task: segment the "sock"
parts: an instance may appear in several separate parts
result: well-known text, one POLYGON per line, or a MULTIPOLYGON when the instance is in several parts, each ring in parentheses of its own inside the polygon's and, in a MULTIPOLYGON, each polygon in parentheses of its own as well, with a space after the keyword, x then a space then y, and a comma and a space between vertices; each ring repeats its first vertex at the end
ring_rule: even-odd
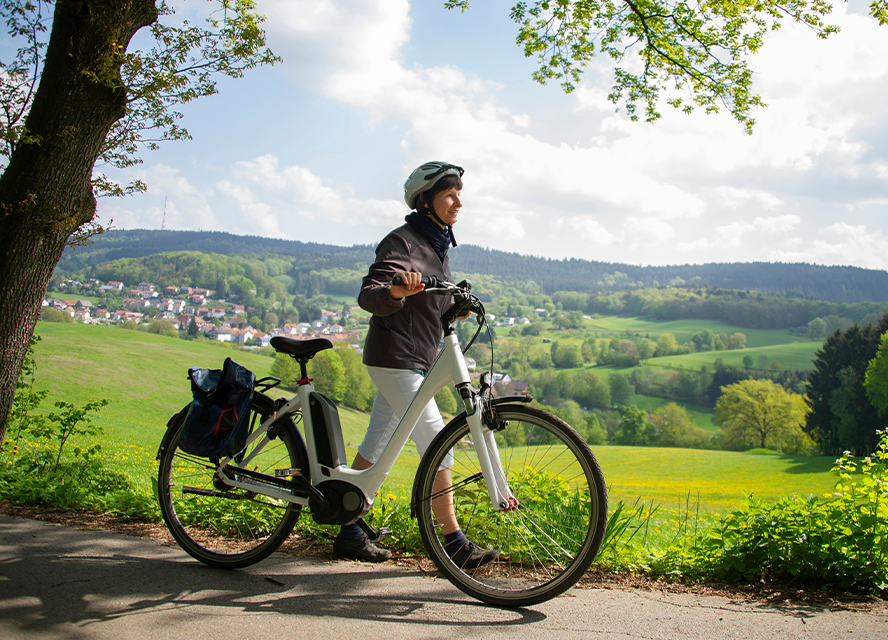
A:
POLYGON ((459 529, 455 531, 444 535, 444 548, 447 554, 452 557, 458 550, 469 542, 463 532, 459 529))
POLYGON ((360 538, 363 532, 359 525, 355 523, 347 525, 343 525, 340 530, 338 537, 345 539, 355 539, 360 538))

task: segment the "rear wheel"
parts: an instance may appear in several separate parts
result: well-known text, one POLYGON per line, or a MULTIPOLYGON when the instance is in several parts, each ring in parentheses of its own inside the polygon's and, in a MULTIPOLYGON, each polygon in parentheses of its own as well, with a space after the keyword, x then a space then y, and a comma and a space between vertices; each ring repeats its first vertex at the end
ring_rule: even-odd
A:
MULTIPOLYGON (((253 564, 265 558, 282 544, 290 534, 300 515, 301 506, 296 504, 228 486, 214 476, 216 465, 213 461, 188 454, 179 449, 178 444, 184 418, 184 409, 170 429, 161 451, 158 484, 158 491, 162 516, 170 532, 182 548, 194 558, 211 566, 235 569, 253 564)), ((293 421, 288 418, 276 422, 269 431, 276 434, 249 465, 250 469, 273 476, 276 469, 301 468, 306 474, 308 470, 304 445, 293 421)), ((251 413, 251 432, 273 409, 273 400, 257 392, 254 397, 251 413)), ((241 460, 245 455, 239 454, 236 459, 241 460)), ((251 446, 243 453, 249 455, 251 446)))
POLYGON ((420 465, 414 498, 419 528, 426 547, 439 570, 459 589, 482 601, 499 606, 529 606, 555 597, 575 584, 593 561, 601 545, 606 528, 607 498, 603 475, 588 445, 570 426, 549 413, 524 405, 502 405, 494 407, 498 425, 504 428, 495 434, 506 479, 519 504, 511 512, 492 509, 467 422, 463 419, 448 426, 429 447, 420 465), (438 505, 443 497, 450 496, 462 532, 484 550, 499 550, 499 557, 477 568, 459 567, 448 555, 431 507, 433 498, 438 505), (433 488, 440 469, 450 466, 452 486, 435 494, 433 488))

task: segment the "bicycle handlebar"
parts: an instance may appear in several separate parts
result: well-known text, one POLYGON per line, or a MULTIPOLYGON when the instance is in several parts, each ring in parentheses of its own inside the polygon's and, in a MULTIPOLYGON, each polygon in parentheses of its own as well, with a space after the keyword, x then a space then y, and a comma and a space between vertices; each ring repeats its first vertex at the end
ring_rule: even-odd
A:
MULTIPOLYGON (((444 284, 444 281, 438 279, 435 275, 430 276, 422 276, 421 282, 426 289, 433 288, 437 288, 439 285, 444 284)), ((403 286, 406 285, 400 276, 395 276, 392 280, 392 285, 403 286)))
MULTIPOLYGON (((480 300, 472 294, 472 284, 467 279, 457 284, 442 280, 435 276, 422 276, 421 282, 424 286, 422 293, 442 295, 453 295, 455 303, 443 314, 442 319, 446 325, 450 324, 458 317, 470 310, 479 316, 479 326, 484 318, 484 310, 480 300)), ((393 285, 404 286, 404 280, 396 275, 392 280, 393 285)))
MULTIPOLYGON (((457 296, 471 296, 472 286, 471 281, 465 280, 456 284, 441 279, 433 275, 428 276, 422 276, 421 281, 424 286, 423 293, 450 294, 457 296)), ((392 280, 392 285, 403 286, 406 285, 401 277, 395 276, 392 280)))

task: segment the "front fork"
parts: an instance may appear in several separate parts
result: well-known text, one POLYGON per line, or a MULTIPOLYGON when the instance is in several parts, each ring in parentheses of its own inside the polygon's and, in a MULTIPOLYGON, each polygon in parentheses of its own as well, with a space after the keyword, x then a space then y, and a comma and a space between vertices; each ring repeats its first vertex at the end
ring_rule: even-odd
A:
POLYGON ((488 407, 482 407, 482 400, 483 394, 476 392, 467 385, 467 389, 461 387, 460 392, 468 413, 466 417, 472 438, 473 445, 481 468, 483 477, 493 509, 499 511, 511 511, 518 507, 519 503, 509 487, 504 470, 502 466, 498 448, 495 438, 495 433, 484 424, 482 419, 483 411, 493 410, 488 407), (468 390, 469 394, 464 393, 468 390))

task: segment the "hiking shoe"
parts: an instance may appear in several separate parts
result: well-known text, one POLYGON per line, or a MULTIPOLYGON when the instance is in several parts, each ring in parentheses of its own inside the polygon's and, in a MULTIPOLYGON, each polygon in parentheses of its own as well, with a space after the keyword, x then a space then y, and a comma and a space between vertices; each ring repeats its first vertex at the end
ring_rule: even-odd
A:
POLYGON ((337 555, 375 563, 382 562, 391 558, 392 554, 390 550, 378 547, 367 538, 366 534, 362 533, 360 537, 353 539, 338 537, 334 540, 333 547, 334 553, 337 555))
POLYGON ((499 554, 499 550, 483 549, 475 542, 470 539, 452 554, 448 554, 456 565, 462 569, 474 569, 484 565, 498 558, 499 554))

